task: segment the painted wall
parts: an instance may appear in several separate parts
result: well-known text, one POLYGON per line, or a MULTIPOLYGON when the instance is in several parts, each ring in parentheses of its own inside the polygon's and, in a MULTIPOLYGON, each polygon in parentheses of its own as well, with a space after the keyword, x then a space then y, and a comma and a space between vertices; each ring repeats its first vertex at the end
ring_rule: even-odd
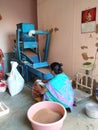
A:
POLYGON ((16 36, 16 24, 23 22, 34 23, 37 28, 37 12, 36 8, 37 8, 36 4, 36 0, 8 0, 9 1, 5 0, 0 0, 0 15, 2 16, 2 20, 0 20, 0 47, 3 51, 4 53, 7 52, 11 52, 13 47, 13 43, 16 36))
MULTIPOLYGON (((81 69, 82 64, 86 62, 90 62, 94 63, 95 59, 95 57, 97 47, 95 46, 98 41, 98 34, 96 32, 86 33, 81 33, 81 11, 86 10, 91 8, 96 7, 96 24, 98 24, 98 0, 93 0, 95 1, 91 0, 92 1, 86 0, 87 1, 83 0, 82 1, 80 0, 74 0, 74 8, 75 6, 74 10, 75 14, 74 12, 74 24, 73 39, 73 60, 74 58, 73 63, 73 72, 74 74, 81 69), (93 55, 94 59, 92 59, 84 60, 81 54, 83 53, 88 53, 86 54, 90 57, 92 57, 93 55), (84 45, 88 47, 88 49, 81 49, 81 45, 82 46, 84 45)), ((97 56, 96 62, 96 66, 93 72, 93 75, 96 76, 97 76, 96 78, 98 81, 98 55, 97 53, 96 58, 97 56)))
POLYGON ((58 61, 62 63, 63 63, 65 72, 69 74, 70 76, 72 73, 73 54, 72 56, 73 52, 73 19, 74 17, 72 12, 73 12, 74 9, 73 0, 69 1, 62 0, 38 0, 38 5, 37 3, 38 11, 38 28, 41 29, 47 30, 51 30, 52 27, 54 30, 56 26, 59 30, 55 32, 53 29, 53 33, 51 35, 51 40, 49 52, 48 62, 50 63, 54 61, 58 61))
MULTIPOLYGON (((49 63, 56 61, 62 62, 64 66, 64 72, 68 74, 71 78, 74 78, 74 76, 76 73, 76 72, 80 71, 84 62, 90 61, 94 62, 94 59, 88 60, 86 61, 83 59, 81 54, 85 52, 89 55, 87 56, 93 56, 95 57, 96 48, 95 45, 97 41, 98 43, 98 34, 94 33, 96 32, 90 33, 85 33, 81 34, 81 13, 83 10, 95 7, 98 8, 98 0, 90 0, 92 1, 86 0, 69 0, 71 1, 65 0, 38 0, 37 6, 38 8, 38 28, 46 30, 49 29, 57 27, 60 30, 56 32, 54 30, 51 36, 51 41, 49 53, 49 60, 48 58, 49 63), (81 49, 81 45, 82 47, 83 45, 88 46, 88 49, 81 49)), ((96 68, 94 71, 94 73, 98 74, 97 59, 96 61, 96 68)), ((96 22, 98 25, 98 11, 97 9, 96 16, 96 22)))
POLYGON ((11 53, 13 48, 14 42, 14 41, 16 38, 16 24, 24 22, 31 23, 35 24, 36 29, 37 27, 37 1, 35 0, 0 0, 0 15, 2 16, 2 20, 0 20, 0 47, 3 51, 4 53, 5 69, 5 73, 9 72, 11 68, 10 67, 10 58, 12 57, 12 53, 11 53))

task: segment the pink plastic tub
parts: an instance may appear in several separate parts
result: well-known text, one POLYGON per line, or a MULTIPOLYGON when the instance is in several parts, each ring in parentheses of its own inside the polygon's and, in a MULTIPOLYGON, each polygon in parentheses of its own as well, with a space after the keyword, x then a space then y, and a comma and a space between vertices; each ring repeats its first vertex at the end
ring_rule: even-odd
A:
MULTIPOLYGON (((60 104, 56 102, 47 101, 43 101, 38 103, 37 103, 31 106, 27 112, 27 116, 29 120, 30 121, 33 128, 33 130, 61 130, 61 129, 63 125, 63 123, 67 115, 67 112, 65 108, 60 104), (45 108, 50 108, 52 110, 62 114, 63 115, 61 119, 55 122, 46 124, 37 122, 32 119, 36 112, 37 112, 42 109, 44 109, 45 108)), ((44 115, 42 116, 46 116, 48 115, 44 115)))

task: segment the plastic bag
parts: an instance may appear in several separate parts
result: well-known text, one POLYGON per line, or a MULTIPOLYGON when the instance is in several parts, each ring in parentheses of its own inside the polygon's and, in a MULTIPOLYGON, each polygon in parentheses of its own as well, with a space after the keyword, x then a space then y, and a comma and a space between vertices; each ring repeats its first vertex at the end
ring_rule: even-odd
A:
POLYGON ((9 76, 7 81, 8 83, 8 88, 11 95, 12 96, 13 96, 21 92, 24 86, 24 80, 20 73, 19 73, 17 69, 18 63, 14 61, 11 61, 11 65, 12 69, 11 68, 10 76, 9 76))

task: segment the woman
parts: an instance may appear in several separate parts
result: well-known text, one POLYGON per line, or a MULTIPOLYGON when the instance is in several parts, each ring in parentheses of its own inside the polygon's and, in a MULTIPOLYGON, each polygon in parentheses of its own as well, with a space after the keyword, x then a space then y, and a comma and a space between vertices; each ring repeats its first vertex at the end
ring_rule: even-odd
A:
POLYGON ((43 95, 42 100, 45 101, 43 100, 54 101, 60 103, 66 108, 70 109, 70 111, 72 110, 74 101, 74 94, 72 86, 70 81, 67 75, 63 73, 62 64, 57 62, 53 62, 50 66, 51 73, 55 76, 51 79, 51 80, 46 83, 45 82, 45 87, 41 87, 37 84, 39 95, 43 95))

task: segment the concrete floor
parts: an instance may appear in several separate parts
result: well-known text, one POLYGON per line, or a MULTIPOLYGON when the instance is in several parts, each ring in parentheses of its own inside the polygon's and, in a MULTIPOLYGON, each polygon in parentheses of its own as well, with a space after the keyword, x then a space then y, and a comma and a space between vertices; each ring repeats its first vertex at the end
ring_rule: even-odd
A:
MULTIPOLYGON (((3 93, 0 93, 0 101, 3 101, 10 109, 10 113, 2 117, 1 116, 0 123, 0 130, 33 130, 29 121, 27 118, 27 111, 31 105, 35 103, 32 99, 31 89, 27 87, 24 87, 23 91, 17 95, 12 97, 10 95, 7 91, 3 93)), ((86 116, 85 111, 85 104, 88 102, 93 102, 93 100, 91 99, 87 100, 86 100, 80 103, 73 109, 72 113, 68 113, 63 125, 62 130, 98 130, 98 119, 93 119, 86 116)))

